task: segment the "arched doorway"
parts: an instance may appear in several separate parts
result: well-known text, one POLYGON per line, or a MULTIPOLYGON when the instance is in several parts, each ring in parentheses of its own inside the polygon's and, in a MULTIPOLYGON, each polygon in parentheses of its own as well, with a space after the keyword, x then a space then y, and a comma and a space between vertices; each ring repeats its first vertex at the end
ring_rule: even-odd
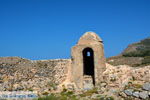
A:
POLYGON ((87 75, 91 76, 93 81, 93 85, 95 85, 94 71, 94 53, 92 49, 88 47, 89 48, 85 48, 82 53, 83 53, 83 75, 87 75))

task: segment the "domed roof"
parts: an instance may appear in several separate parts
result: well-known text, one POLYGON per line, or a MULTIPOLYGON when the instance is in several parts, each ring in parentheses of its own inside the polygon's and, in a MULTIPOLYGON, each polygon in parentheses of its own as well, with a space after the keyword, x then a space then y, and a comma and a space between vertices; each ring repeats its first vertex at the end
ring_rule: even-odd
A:
POLYGON ((82 36, 81 36, 78 42, 78 44, 82 44, 82 42, 89 42, 87 41, 93 42, 91 41, 96 42, 102 42, 102 39, 94 32, 87 32, 82 36))

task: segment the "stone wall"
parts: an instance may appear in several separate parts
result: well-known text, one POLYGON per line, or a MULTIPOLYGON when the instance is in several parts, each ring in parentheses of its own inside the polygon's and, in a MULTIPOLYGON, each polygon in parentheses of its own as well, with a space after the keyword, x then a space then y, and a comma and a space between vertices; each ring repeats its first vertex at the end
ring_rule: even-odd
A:
POLYGON ((53 60, 45 60, 33 61, 35 66, 38 68, 39 67, 42 69, 40 70, 45 70, 40 72, 46 75, 48 75, 49 72, 49 74, 52 79, 51 81, 56 84, 60 84, 66 80, 68 72, 68 67, 70 67, 71 61, 70 59, 57 59, 53 60))
POLYGON ((36 60, 38 61, 29 60, 17 57, 1 57, 0 60, 0 91, 12 91, 19 90, 28 91, 26 90, 34 91, 38 91, 39 93, 48 92, 52 91, 56 85, 58 85, 67 79, 68 67, 70 67, 71 61, 70 59, 65 59, 47 60, 36 60))

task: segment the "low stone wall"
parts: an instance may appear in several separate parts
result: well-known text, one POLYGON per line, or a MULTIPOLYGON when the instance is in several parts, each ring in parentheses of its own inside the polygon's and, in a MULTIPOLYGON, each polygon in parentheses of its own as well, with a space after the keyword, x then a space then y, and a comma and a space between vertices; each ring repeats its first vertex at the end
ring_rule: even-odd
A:
POLYGON ((51 78, 53 78, 53 83, 58 84, 60 84, 66 80, 68 72, 68 67, 72 66, 71 65, 71 60, 69 59, 58 59, 54 60, 45 60, 41 61, 43 60, 35 61, 34 63, 36 67, 41 67, 42 69, 42 66, 45 70, 45 71, 42 72, 46 72, 47 69, 48 72, 47 71, 47 75, 49 73, 50 75, 51 73, 51 78), (49 69, 51 71, 48 71, 49 69))
POLYGON ((67 79, 68 67, 70 67, 71 61, 70 59, 65 59, 47 60, 42 60, 34 61, 21 58, 17 57, 1 57, 0 60, 0 91, 22 91, 28 91, 26 90, 33 91, 38 91, 40 95, 40 93, 49 92, 53 90, 58 85, 67 79))

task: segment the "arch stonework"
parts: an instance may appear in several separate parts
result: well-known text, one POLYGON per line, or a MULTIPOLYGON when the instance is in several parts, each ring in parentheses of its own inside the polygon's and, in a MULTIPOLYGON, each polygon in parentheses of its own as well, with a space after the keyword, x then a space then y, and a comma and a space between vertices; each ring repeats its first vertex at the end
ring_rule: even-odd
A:
POLYGON ((72 62, 71 67, 71 81, 75 83, 77 88, 79 89, 83 89, 85 84, 84 83, 84 67, 83 50, 86 48, 91 48, 93 50, 94 64, 94 73, 93 77, 95 82, 94 81, 94 86, 96 86, 102 81, 103 81, 102 73, 105 71, 106 67, 105 62, 104 51, 102 39, 99 37, 98 36, 96 33, 92 32, 86 32, 79 40, 77 44, 76 45, 72 47, 71 53, 72 59, 71 57, 72 62))

